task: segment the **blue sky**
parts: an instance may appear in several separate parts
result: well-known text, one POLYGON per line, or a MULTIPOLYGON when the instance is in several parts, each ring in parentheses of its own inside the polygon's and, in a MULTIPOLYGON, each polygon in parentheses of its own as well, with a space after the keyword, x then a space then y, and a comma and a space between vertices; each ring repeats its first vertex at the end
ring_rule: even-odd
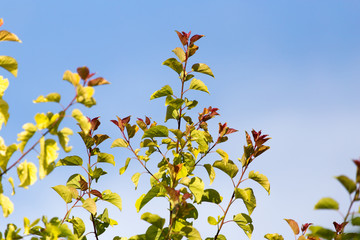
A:
MULTIPOLYGON (((114 139, 120 136, 109 121, 117 115, 139 117, 148 115, 160 123, 164 118, 165 109, 161 100, 149 101, 149 96, 163 85, 176 83, 177 78, 174 72, 160 64, 173 55, 171 50, 180 45, 174 30, 189 31, 207 36, 198 41, 200 48, 194 61, 207 63, 213 70, 215 78, 199 76, 209 87, 210 95, 199 93, 191 96, 200 99, 200 105, 194 113, 209 105, 219 108, 221 116, 213 122, 225 122, 239 130, 238 134, 231 136, 230 141, 221 147, 234 159, 241 156, 245 130, 261 129, 272 137, 270 150, 254 163, 253 169, 267 175, 271 184, 271 196, 253 184, 258 205, 253 214, 254 230, 253 239, 261 239, 265 233, 279 232, 287 239, 292 237, 292 233, 283 218, 293 218, 300 223, 311 222, 331 227, 333 221, 340 221, 340 214, 323 211, 314 211, 313 206, 322 197, 328 196, 339 200, 343 212, 349 203, 345 192, 333 177, 342 174, 353 176, 356 171, 351 160, 359 157, 360 81, 360 3, 354 0, 344 1, 329 0, 325 1, 184 1, 168 1, 36 1, 5 1, 1 3, 0 16, 5 21, 3 28, 16 33, 24 43, 0 43, 0 54, 14 56, 19 62, 18 78, 14 78, 4 71, 0 73, 10 79, 10 86, 3 97, 10 105, 10 121, 6 128, 1 130, 7 144, 16 141, 16 134, 21 131, 21 125, 32 120, 35 113, 59 109, 53 104, 34 105, 32 101, 40 95, 56 91, 62 94, 65 102, 72 96, 72 88, 65 82, 61 80, 63 72, 68 69, 74 71, 79 66, 85 65, 113 84, 97 88, 95 95, 98 105, 88 110, 81 110, 90 116, 101 116, 103 132, 108 133, 114 139)), ((21 225, 23 215, 33 219, 43 214, 61 217, 66 213, 62 201, 50 187, 63 183, 76 169, 57 170, 44 181, 38 182, 27 190, 19 189, 12 199, 16 205, 14 215, 0 221, 0 229, 9 221, 16 221, 21 225)), ((123 165, 128 153, 117 149, 108 151, 116 155, 116 169, 103 180, 107 186, 120 194, 123 198, 124 210, 120 214, 114 209, 114 217, 119 223, 107 236, 118 234, 129 237, 141 231, 147 226, 136 213, 133 202, 146 189, 147 181, 144 176, 141 183, 144 187, 135 192, 129 177, 141 167, 133 161, 128 172, 119 177, 118 170, 123 165)), ((230 240, 245 237, 235 224, 227 224, 224 230, 230 240)), ((231 183, 219 173, 213 187, 221 187, 228 183, 229 189, 224 189, 224 197, 231 195, 231 183)), ((207 212, 202 210, 203 217, 197 227, 211 233, 215 231, 206 224, 207 212)), ((161 213, 162 201, 150 204, 146 210, 161 213)), ((82 154, 77 135, 72 137, 71 144, 75 147, 74 154, 82 154)), ((34 155, 28 157, 28 161, 37 161, 34 155)))

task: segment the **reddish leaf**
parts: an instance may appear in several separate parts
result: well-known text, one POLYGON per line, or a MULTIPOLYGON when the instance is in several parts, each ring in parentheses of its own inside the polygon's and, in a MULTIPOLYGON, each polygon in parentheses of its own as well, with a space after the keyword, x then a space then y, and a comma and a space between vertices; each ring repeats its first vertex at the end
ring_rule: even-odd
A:
POLYGON ((150 125, 151 123, 150 118, 146 116, 146 117, 145 121, 147 125, 150 125))
POLYGON ((98 190, 94 190, 94 189, 90 191, 91 194, 98 197, 102 199, 102 195, 98 190))
POLYGON ((292 219, 284 219, 286 222, 287 220, 287 222, 293 231, 295 235, 299 234, 299 227, 297 223, 297 222, 292 219))
POLYGON ((2 17, 0 20, 0 28, 3 24, 4 23, 2 17))
POLYGON ((181 33, 177 31, 176 32, 181 42, 184 46, 188 44, 187 43, 188 39, 187 39, 186 35, 182 34, 185 32, 181 33))
POLYGON ((228 128, 227 132, 226 133, 226 134, 230 134, 238 131, 238 130, 232 128, 228 128))
POLYGON ((195 35, 191 37, 190 41, 190 45, 197 41, 201 38, 205 36, 203 35, 195 35))
POLYGON ((81 177, 79 181, 80 185, 80 189, 83 191, 86 191, 88 188, 88 184, 85 180, 84 181, 81 177))
POLYGON ((182 198, 184 201, 185 201, 193 196, 191 195, 193 194, 187 193, 185 193, 182 198))
POLYGON ((125 126, 128 122, 129 124, 129 122, 131 118, 131 116, 128 116, 122 119, 122 122, 125 126))
POLYGON ((77 68, 77 71, 79 75, 81 78, 81 79, 86 80, 88 78, 89 74, 89 69, 85 66, 77 68))
POLYGON ((89 120, 91 124, 91 128, 93 131, 97 130, 98 126, 100 125, 100 121, 99 120, 98 121, 99 117, 96 117, 90 120, 89 118, 89 120))
POLYGON ((253 145, 252 142, 250 135, 246 132, 248 131, 245 131, 246 135, 246 140, 248 145, 253 145))
POLYGON ((313 224, 311 223, 306 223, 302 225, 301 230, 303 234, 305 234, 309 226, 313 224))
POLYGON ((349 222, 344 222, 340 224, 338 224, 338 223, 334 221, 333 224, 337 233, 338 233, 342 232, 344 228, 347 224, 349 222))
POLYGON ((110 82, 109 82, 103 78, 102 77, 98 77, 98 78, 93 79, 88 82, 88 86, 97 86, 101 85, 110 84, 110 82))

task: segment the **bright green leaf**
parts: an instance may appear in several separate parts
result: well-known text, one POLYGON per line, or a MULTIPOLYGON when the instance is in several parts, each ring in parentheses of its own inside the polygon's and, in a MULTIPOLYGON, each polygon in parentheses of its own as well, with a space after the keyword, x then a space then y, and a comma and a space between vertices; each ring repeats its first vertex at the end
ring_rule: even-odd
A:
POLYGON ((156 91, 151 95, 150 100, 166 96, 173 95, 173 91, 171 87, 168 85, 166 85, 161 88, 161 89, 156 91))
POLYGON ((312 232, 308 235, 312 236, 316 236, 329 240, 335 239, 334 238, 336 234, 335 232, 329 229, 324 228, 320 226, 310 226, 309 229, 312 232))
POLYGON ((128 143, 123 139, 119 138, 115 140, 114 140, 111 146, 111 148, 118 147, 125 147, 125 149, 128 145, 128 143))
POLYGON ((37 113, 34 118, 35 120, 37 129, 42 130, 42 129, 46 129, 49 125, 49 121, 48 116, 43 113, 37 113))
POLYGON ((104 153, 98 153, 97 156, 98 154, 97 162, 104 162, 109 163, 115 166, 114 156, 112 154, 104 153))
POLYGON ((147 212, 141 215, 141 219, 151 224, 152 225, 156 226, 157 228, 162 229, 165 223, 165 219, 155 214, 154 214, 147 212))
POLYGON ((57 132, 58 138, 59 138, 59 142, 61 146, 65 152, 70 152, 72 148, 71 146, 68 146, 69 138, 68 136, 71 135, 73 135, 73 131, 69 128, 64 127, 61 131, 57 132))
POLYGON ((353 217, 351 220, 352 225, 356 226, 360 226, 360 217, 353 217))
POLYGON ((80 181, 82 178, 84 181, 85 177, 84 177, 80 174, 74 174, 70 176, 66 184, 66 186, 71 187, 75 187, 73 188, 79 189, 81 188, 80 181))
POLYGON ((167 66, 174 70, 175 71, 179 74, 183 71, 183 67, 181 63, 179 62, 174 58, 170 58, 168 59, 162 63, 162 64, 167 66))
POLYGON ((119 172, 121 176, 126 170, 131 160, 131 158, 127 158, 125 164, 125 166, 121 168, 120 168, 119 172))
POLYGON ((23 187, 26 188, 30 185, 34 184, 36 182, 37 178, 37 170, 36 165, 31 162, 27 162, 26 160, 20 164, 19 165, 17 168, 17 172, 20 182, 20 183, 19 187, 23 187))
POLYGON ((193 71, 209 75, 210 76, 214 77, 214 76, 211 70, 208 65, 201 63, 197 63, 193 65, 192 68, 193 71))
POLYGON ((243 229, 243 230, 247 236, 251 239, 251 235, 253 231, 252 219, 248 215, 244 213, 239 213, 241 214, 234 215, 233 219, 238 226, 243 229))
POLYGON ((181 62, 184 62, 186 59, 186 55, 183 49, 179 47, 178 47, 173 50, 173 51, 181 62))
POLYGON ((283 236, 276 233, 272 234, 267 234, 263 237, 269 240, 284 240, 284 238, 282 237, 283 236))
POLYGON ((72 112, 72 116, 78 123, 80 127, 85 134, 88 134, 91 128, 91 124, 88 119, 88 118, 85 117, 80 110, 76 109, 75 108, 72 112))
POLYGON ((42 179, 46 176, 51 173, 55 166, 55 160, 57 159, 58 155, 57 151, 59 150, 58 146, 56 141, 52 139, 46 139, 45 141, 43 136, 40 140, 40 153, 38 157, 39 159, 39 173, 40 179, 42 179))
POLYGON ((231 177, 232 178, 233 178, 237 175, 238 171, 238 167, 234 164, 232 160, 228 160, 228 163, 224 163, 224 161, 222 161, 218 160, 213 163, 213 167, 217 168, 221 170, 231 177))
POLYGON ((351 179, 344 175, 340 175, 342 176, 337 176, 336 178, 345 188, 350 194, 356 190, 356 183, 351 179))
MULTIPOLYGON (((16 152, 18 147, 17 146, 16 144, 13 144, 7 147, 6 147, 4 143, 4 147, 0 152, 0 166, 3 171, 5 171, 7 168, 8 161, 9 161, 14 152, 16 152)), ((3 142, 3 140, 0 136, 0 142, 3 142)))
POLYGON ((268 193, 269 195, 270 193, 270 184, 267 177, 265 175, 261 174, 258 172, 251 171, 250 173, 249 171, 249 178, 259 183, 268 193))
POLYGON ((152 199, 158 195, 160 191, 160 187, 159 185, 155 185, 147 192, 149 193, 144 194, 137 200, 135 205, 137 209, 137 212, 139 212, 142 208, 143 207, 152 199))
POLYGON ((239 198, 242 199, 248 211, 249 215, 251 215, 256 206, 256 199, 254 195, 253 191, 251 188, 239 189, 241 188, 236 188, 235 191, 235 198, 239 198))
POLYGON ((2 194, 0 194, 0 206, 2 207, 3 211, 3 216, 6 217, 7 217, 12 213, 14 209, 14 205, 13 204, 8 197, 2 194))
POLYGON ((68 186, 61 185, 57 185, 57 186, 52 187, 63 199, 66 203, 71 203, 74 194, 70 187, 68 186))
POLYGON ((200 80, 193 78, 190 84, 189 90, 190 89, 202 91, 208 93, 209 93, 207 86, 200 80))
POLYGON ((74 217, 76 218, 69 219, 68 222, 69 222, 73 225, 74 233, 79 239, 84 233, 85 231, 85 225, 82 219, 78 217, 74 217))
POLYGON ((70 72, 72 71, 67 70, 67 72, 66 70, 63 76, 63 80, 65 80, 71 83, 72 85, 77 86, 78 86, 80 81, 80 77, 79 74, 75 73, 70 72))
POLYGON ((16 77, 17 77, 18 65, 17 61, 13 58, 9 56, 0 56, 0 67, 2 67, 8 71, 16 77))
POLYGON ((205 135, 205 132, 200 130, 193 130, 191 133, 191 139, 195 141, 198 143, 198 147, 201 153, 203 153, 207 151, 208 149, 208 141, 205 135))
POLYGON ((210 225, 217 225, 218 223, 214 217, 210 216, 209 216, 207 220, 210 225))
POLYGON ((81 166, 83 163, 83 159, 78 156, 68 156, 64 158, 59 160, 56 165, 56 167, 61 166, 81 166))
POLYGON ((228 154, 224 151, 221 149, 217 149, 216 152, 220 155, 222 159, 225 164, 228 162, 229 158, 228 154))
POLYGON ((33 101, 34 103, 51 102, 55 102, 59 103, 61 99, 61 95, 57 93, 52 93, 48 94, 45 98, 43 95, 40 95, 37 99, 33 101))
POLYGON ((131 178, 131 179, 135 186, 135 189, 137 189, 138 184, 140 176, 141 176, 141 173, 135 173, 131 178))
POLYGON ((93 87, 87 86, 89 87, 84 87, 80 85, 78 85, 77 88, 77 102, 82 104, 87 107, 91 107, 96 104, 96 102, 94 98, 91 96, 93 96, 95 91, 93 87))
POLYGON ((197 229, 190 225, 186 226, 181 229, 181 232, 184 232, 186 237, 189 239, 187 240, 202 240, 201 236, 197 229))
POLYGON ((163 137, 167 137, 169 132, 167 126, 157 125, 150 128, 145 131, 143 137, 142 135, 142 139, 145 138, 163 137))
POLYGON ((122 209, 122 201, 120 197, 117 193, 113 193, 109 190, 104 190, 106 191, 102 192, 102 200, 106 201, 112 204, 120 209, 120 212, 122 209))
POLYGON ((189 189, 193 194, 197 203, 200 203, 202 199, 202 197, 204 193, 204 183, 199 177, 196 177, 192 178, 189 184, 189 189))
POLYGON ((83 202, 83 203, 82 207, 89 211, 91 214, 95 215, 97 210, 95 201, 93 200, 95 199, 89 198, 87 199, 83 202))
POLYGON ((17 135, 18 136, 17 141, 20 141, 18 147, 22 153, 26 145, 29 140, 35 133, 37 129, 35 125, 31 123, 27 123, 23 125, 23 128, 25 130, 17 135))
POLYGON ((331 198, 322 198, 322 200, 321 198, 315 206, 315 209, 330 209, 337 210, 339 209, 339 205, 338 202, 331 198))
POLYGON ((15 193, 15 188, 14 181, 12 177, 9 177, 8 180, 12 188, 12 192, 11 195, 13 196, 15 193))

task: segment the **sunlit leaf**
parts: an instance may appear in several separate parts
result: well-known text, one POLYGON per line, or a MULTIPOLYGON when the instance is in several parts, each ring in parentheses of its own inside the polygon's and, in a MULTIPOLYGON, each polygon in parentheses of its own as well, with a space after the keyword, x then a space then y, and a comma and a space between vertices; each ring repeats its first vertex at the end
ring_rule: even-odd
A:
POLYGON ((213 167, 217 168, 221 170, 231 177, 232 178, 233 178, 237 175, 238 171, 238 167, 234 164, 232 160, 228 160, 228 163, 224 163, 224 161, 220 160, 213 162, 213 167))
POLYGON ((80 189, 81 187, 80 180, 82 179, 86 179, 80 174, 74 174, 70 176, 66 184, 66 186, 73 187, 77 189, 80 189))
POLYGON ((88 86, 98 86, 108 84, 110 84, 110 82, 109 82, 105 79, 101 77, 100 77, 93 79, 89 81, 88 82, 88 86))
POLYGON ((243 230, 247 236, 251 239, 251 237, 253 230, 252 219, 248 215, 244 213, 239 213, 241 214, 234 215, 233 219, 238 226, 243 229, 243 230))
POLYGON ((122 210, 122 201, 120 196, 116 193, 114 193, 109 190, 106 190, 102 192, 102 200, 106 201, 110 203, 119 208, 119 210, 122 210))
POLYGON ((185 237, 186 236, 188 240, 202 240, 201 236, 197 229, 190 225, 184 227, 180 230, 185 233, 185 237))
POLYGON ((256 199, 254 195, 253 191, 251 188, 239 189, 241 188, 236 188, 235 191, 235 198, 239 198, 242 199, 248 211, 249 215, 251 215, 256 206, 256 199))
POLYGON ((62 185, 58 185, 53 187, 52 187, 61 197, 67 203, 73 202, 72 201, 72 199, 76 196, 71 188, 72 187, 62 185))
POLYGON ((173 50, 173 51, 181 62, 184 62, 186 59, 186 55, 183 49, 179 47, 178 47, 173 50))
POLYGON ((316 205, 315 204, 315 209, 330 209, 337 210, 339 209, 339 205, 338 202, 331 198, 327 197, 325 198, 320 199, 316 205))
POLYGON ((46 96, 40 95, 37 99, 33 101, 34 103, 49 102, 55 102, 59 103, 61 99, 61 95, 57 93, 51 93, 46 96))
POLYGON ((89 120, 84 116, 80 110, 76 109, 75 108, 72 112, 72 116, 78 123, 80 127, 85 134, 88 134, 91 128, 91 124, 89 120))
POLYGON ((205 132, 200 130, 193 130, 191 133, 191 139, 197 142, 198 144, 199 151, 203 153, 207 151, 208 149, 208 141, 205 135, 205 132))
MULTIPOLYGON (((13 196, 15 193, 15 188, 14 181, 12 177, 9 177, 8 180, 12 188, 12 192, 11 195, 13 196)), ((36 174, 35 175, 36 177, 36 174)))
POLYGON ((267 177, 265 175, 261 174, 258 172, 250 171, 249 174, 249 178, 257 182, 270 194, 270 184, 267 177))
POLYGON ((74 233, 79 239, 84 233, 85 231, 85 225, 82 219, 78 217, 75 217, 71 219, 68 219, 68 223, 69 222, 73 225, 74 233))
POLYGON ((294 233, 294 235, 298 235, 300 232, 299 226, 298 226, 297 222, 292 219, 284 219, 289 225, 293 231, 294 233))
POLYGON ((72 71, 67 70, 67 72, 66 70, 63 76, 63 80, 65 80, 71 83, 72 85, 77 86, 78 86, 80 81, 80 77, 79 74, 75 73, 70 72, 72 71))
POLYGON ((78 156, 66 156, 65 158, 61 159, 57 162, 56 167, 61 166, 81 166, 83 163, 83 159, 78 156))
POLYGON ((340 175, 342 176, 337 176, 336 178, 345 188, 350 194, 356 190, 356 183, 351 179, 344 175, 340 175))
POLYGON ((6 30, 1 30, 0 33, 0 41, 14 41, 22 43, 21 42, 21 41, 15 34, 10 32, 6 30))
POLYGON ((165 223, 165 219, 155 214, 154 214, 147 212, 141 215, 141 219, 151 224, 152 225, 156 226, 157 228, 162 229, 165 223))
MULTIPOLYGON (((7 147, 4 144, 5 148, 0 154, 0 166, 3 171, 5 171, 7 169, 7 165, 10 159, 13 154, 18 148, 16 144, 13 144, 7 147)), ((0 136, 0 142, 4 140, 1 137, 0 136)))
POLYGON ((218 223, 216 219, 214 217, 210 216, 209 216, 207 220, 210 225, 217 225, 218 223))
POLYGON ((89 87, 84 87, 80 85, 78 85, 77 88, 77 102, 82 104, 87 107, 91 107, 96 104, 96 102, 94 98, 91 96, 93 96, 95 91, 93 87, 87 86, 89 87))
POLYGON ((127 158, 125 164, 125 166, 121 168, 120 168, 119 172, 121 176, 126 170, 131 160, 131 158, 127 158))
POLYGON ((39 175, 40 179, 42 179, 46 176, 51 173, 55 166, 55 160, 57 159, 58 155, 57 151, 59 150, 56 141, 52 139, 46 139, 45 141, 43 136, 40 140, 40 153, 38 157, 39 159, 39 175))
POLYGON ((207 86, 200 80, 193 78, 190 84, 189 90, 190 89, 202 91, 208 93, 209 93, 207 86))
POLYGON ((71 135, 73 135, 73 131, 69 128, 65 128, 67 127, 64 128, 58 132, 57 133, 59 140, 59 142, 61 146, 65 152, 70 152, 72 148, 71 146, 68 146, 69 138, 68 136, 71 135))
POLYGON ((151 95, 150 100, 166 96, 173 95, 173 91, 171 87, 168 85, 166 85, 161 88, 161 89, 156 91, 151 95))
POLYGON ((205 189, 203 194, 202 197, 201 202, 211 202, 217 204, 221 203, 222 202, 222 198, 218 192, 216 190, 212 189, 205 189))
POLYGON ((6 125, 10 115, 9 114, 8 109, 9 111, 9 104, 8 106, 7 102, 0 98, 0 131, 2 127, 2 124, 5 124, 6 125))
POLYGON ((263 237, 269 240, 284 240, 284 238, 282 237, 283 236, 276 233, 272 234, 267 234, 263 237))
POLYGON ((0 206, 2 207, 3 211, 3 216, 6 217, 7 217, 12 213, 14 209, 14 205, 13 204, 8 197, 2 194, 0 194, 0 206))
POLYGON ((141 176, 141 173, 135 173, 131 178, 131 179, 135 186, 135 189, 137 189, 138 184, 140 176, 141 176))
POLYGON ((310 226, 309 229, 312 232, 308 235, 312 236, 316 236, 319 237, 329 240, 335 239, 334 238, 336 234, 335 232, 329 229, 324 228, 320 226, 310 226))
POLYGON ((214 76, 211 70, 208 65, 207 65, 203 63, 197 63, 193 65, 192 68, 193 71, 209 75, 210 76, 214 77, 214 76))
POLYGON ((3 96, 5 91, 8 87, 9 86, 9 82, 7 78, 3 78, 3 76, 0 76, 0 97, 2 97, 3 96))
POLYGON ((167 137, 169 132, 167 126, 157 125, 150 128, 145 131, 142 137, 142 139, 145 138, 165 137, 167 137))
POLYGON ((137 200, 135 204, 138 213, 151 199, 152 199, 157 196, 160 191, 160 187, 159 185, 155 185, 145 194, 144 194, 137 200))
POLYGON ((83 203, 82 207, 89 211, 91 214, 95 215, 97 210, 95 201, 93 200, 95 199, 89 198, 87 199, 83 202, 83 203))
POLYGON ((109 163, 115 166, 114 156, 112 154, 104 153, 99 153, 98 152, 97 157, 98 155, 97 162, 104 162, 109 163))
POLYGON ((202 199, 202 197, 204 193, 204 182, 200 179, 202 178, 197 177, 193 177, 190 182, 189 185, 189 190, 191 191, 195 198, 195 201, 198 203, 200 203, 202 199))
POLYGON ((34 118, 35 120, 37 129, 42 130, 42 129, 46 129, 49 125, 49 121, 48 116, 43 113, 37 113, 34 118))
POLYGON ((30 123, 27 123, 23 125, 23 127, 24 131, 18 134, 18 136, 17 141, 21 141, 20 142, 18 146, 18 147, 22 153, 26 145, 30 138, 34 135, 37 130, 36 126, 34 124, 30 123))
POLYGON ((174 58, 170 58, 168 59, 162 63, 164 65, 169 67, 179 74, 183 71, 183 67, 181 63, 179 62, 174 58))
POLYGON ((227 163, 229 159, 229 157, 227 153, 223 150, 221 149, 217 149, 216 151, 221 157, 224 163, 227 163))
POLYGON ((23 187, 26 188, 30 185, 34 184, 36 182, 37 178, 37 169, 34 163, 30 162, 27 162, 26 160, 20 164, 19 165, 17 168, 17 172, 20 182, 20 183, 19 187, 23 187))
POLYGON ((0 67, 2 67, 8 71, 16 77, 17 77, 18 68, 18 64, 16 60, 13 58, 9 56, 0 56, 0 67))

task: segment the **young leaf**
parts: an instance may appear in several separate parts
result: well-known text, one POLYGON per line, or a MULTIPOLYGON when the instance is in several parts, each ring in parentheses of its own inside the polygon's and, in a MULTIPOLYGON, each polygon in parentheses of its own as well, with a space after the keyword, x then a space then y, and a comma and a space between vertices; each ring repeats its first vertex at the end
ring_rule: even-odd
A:
POLYGON ((73 191, 70 188, 70 187, 62 185, 58 185, 53 187, 52 187, 63 199, 66 203, 71 203, 74 196, 75 196, 73 191))
POLYGON ((23 187, 27 189, 29 185, 31 185, 35 183, 37 179, 37 169, 35 165, 31 162, 28 163, 26 160, 20 164, 19 165, 17 168, 17 172, 20 182, 20 183, 19 187, 23 187))
POLYGON ((101 85, 110 84, 110 82, 109 82, 105 79, 101 77, 100 77, 93 79, 89 81, 88 82, 88 86, 97 86, 101 85))
POLYGON ((21 43, 22 41, 13 33, 9 32, 5 30, 1 30, 0 33, 0 41, 15 41, 21 43))
POLYGON ((141 219, 160 229, 162 229, 165 223, 165 219, 160 217, 161 216, 147 212, 141 215, 141 219))
POLYGON ((331 198, 322 198, 322 200, 321 198, 315 206, 315 209, 330 209, 337 210, 339 209, 339 205, 338 202, 331 198))
POLYGON ((210 216, 209 216, 207 220, 210 225, 217 225, 218 223, 214 217, 210 216))
POLYGON ((204 164, 204 166, 209 176, 210 180, 210 185, 212 184, 214 180, 216 175, 215 174, 214 167, 213 169, 212 165, 208 164, 204 164))
POLYGON ((77 68, 77 72, 81 78, 81 79, 85 80, 87 79, 89 75, 89 71, 88 67, 84 66, 83 67, 79 67, 77 68))
POLYGON ((200 80, 193 78, 190 84, 189 90, 190 89, 202 91, 208 93, 209 93, 207 86, 200 80))
POLYGON ((114 156, 112 154, 104 153, 98 153, 97 156, 98 154, 97 162, 104 162, 109 163, 115 166, 114 156))
POLYGON ((168 128, 165 126, 159 125, 155 125, 157 126, 154 126, 145 131, 142 137, 142 139, 146 138, 163 137, 167 137, 168 135, 168 128))
POLYGON ((94 98, 92 97, 94 93, 94 88, 89 86, 88 87, 84 87, 80 85, 78 85, 77 88, 77 102, 82 104, 87 107, 91 107, 96 104, 96 102, 94 98))
POLYGON ((102 194, 102 200, 109 202, 115 206, 119 208, 120 212, 122 209, 122 201, 120 197, 117 193, 113 193, 109 190, 105 190, 102 194))
POLYGON ((239 213, 241 214, 234 215, 233 219, 238 226, 243 229, 243 230, 247 236, 251 239, 251 235, 253 231, 252 219, 248 215, 244 213, 239 213))
POLYGON ((232 160, 228 160, 228 163, 224 163, 224 161, 222 161, 218 160, 213 163, 213 167, 217 168, 221 170, 231 177, 232 178, 233 178, 237 175, 238 171, 238 167, 234 164, 232 160))
POLYGON ((172 88, 168 85, 166 85, 161 88, 161 89, 156 91, 151 95, 150 100, 151 100, 162 97, 167 96, 169 96, 173 95, 173 91, 172 88))
POLYGON ((0 206, 2 207, 3 211, 3 215, 4 217, 8 217, 13 211, 14 210, 14 206, 10 199, 6 196, 1 193, 0 196, 0 206))
POLYGON ((342 176, 337 176, 336 178, 345 188, 350 194, 356 190, 356 183, 351 179, 344 175, 340 175, 342 176))
POLYGON ((298 235, 300 232, 299 226, 298 226, 297 222, 292 219, 284 219, 289 225, 293 231, 294 233, 294 235, 298 235))
POLYGON ((214 77, 214 76, 211 70, 208 66, 208 65, 201 63, 197 63, 193 65, 192 68, 193 71, 209 75, 210 76, 214 77))
POLYGON ((79 74, 75 73, 70 72, 72 71, 67 70, 67 72, 66 70, 63 76, 63 80, 65 80, 69 82, 74 86, 78 86, 80 81, 80 78, 79 74))
POLYGON ((204 193, 204 182, 199 177, 196 177, 192 178, 189 184, 189 190, 191 191, 195 198, 195 201, 198 203, 200 203, 202 199, 202 197, 204 193))
POLYGON ((89 199, 86 199, 83 203, 82 207, 89 211, 91 214, 95 215, 97 210, 95 201, 91 198, 87 198, 89 199))
POLYGON ((59 160, 56 165, 55 167, 62 166, 82 166, 83 162, 82 158, 81 158, 78 156, 68 156, 64 158, 59 160))
POLYGON ((179 62, 174 58, 170 58, 168 59, 162 63, 164 65, 169 67, 179 74, 180 75, 183 70, 183 67, 181 63, 179 62))
POLYGON ((40 153, 38 157, 39 161, 39 175, 40 179, 42 179, 46 176, 51 173, 55 166, 55 163, 54 163, 58 156, 57 152, 59 149, 56 141, 52 139, 46 139, 45 141, 43 136, 40 140, 40 153))
POLYGON ((9 56, 0 56, 0 67, 2 67, 6 70, 8 71, 16 77, 17 77, 18 65, 17 61, 13 58, 9 56))
POLYGON ((267 177, 265 175, 261 174, 258 172, 251 171, 250 173, 249 171, 249 178, 259 183, 268 193, 270 196, 270 184, 267 177))
POLYGON ((76 109, 75 108, 72 112, 72 116, 78 123, 80 127, 85 134, 88 134, 91 128, 91 124, 88 118, 85 117, 80 110, 76 109))
POLYGON ((256 199, 253 192, 254 191, 250 188, 240 189, 241 188, 236 188, 235 191, 235 198, 238 199, 238 198, 242 199, 248 211, 249 215, 251 215, 256 206, 256 199))
POLYGON ((181 62, 181 63, 185 61, 186 59, 186 55, 183 49, 179 47, 178 47, 173 50, 173 51, 181 62))

